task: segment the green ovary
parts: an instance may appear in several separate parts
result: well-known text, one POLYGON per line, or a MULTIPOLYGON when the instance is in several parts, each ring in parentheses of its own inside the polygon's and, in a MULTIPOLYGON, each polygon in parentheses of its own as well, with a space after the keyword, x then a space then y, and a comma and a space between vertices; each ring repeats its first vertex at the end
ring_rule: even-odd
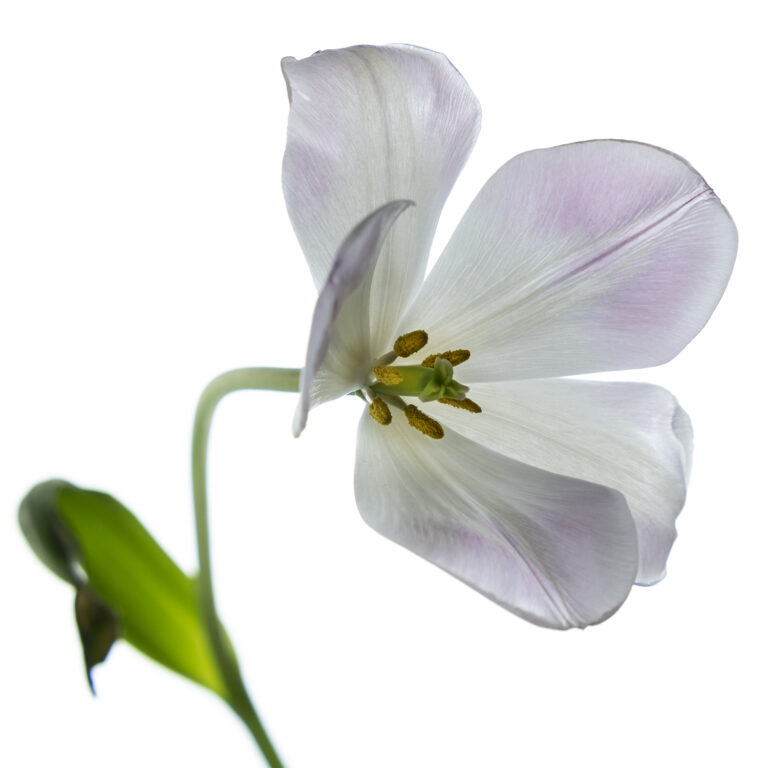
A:
POLYGON ((418 397, 422 402, 426 402, 448 398, 454 400, 463 400, 470 389, 453 378, 453 367, 448 360, 438 357, 434 362, 433 368, 420 365, 388 366, 374 369, 375 381, 369 386, 376 394, 400 397, 418 397))

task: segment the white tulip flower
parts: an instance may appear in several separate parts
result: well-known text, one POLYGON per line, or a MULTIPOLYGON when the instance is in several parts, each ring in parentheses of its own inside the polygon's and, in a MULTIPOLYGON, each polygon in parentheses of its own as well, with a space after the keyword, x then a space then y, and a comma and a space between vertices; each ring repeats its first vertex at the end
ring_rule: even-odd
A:
POLYGON ((319 291, 293 432, 301 433, 310 407, 353 392, 368 401, 359 425, 355 487, 360 514, 374 529, 444 569, 505 608, 536 624, 561 629, 598 623, 617 611, 634 583, 651 584, 662 578, 686 491, 692 447, 691 421, 670 393, 653 385, 558 378, 587 373, 655 366, 672 359, 703 327, 723 293, 736 255, 737 233, 729 214, 699 174, 678 155, 646 144, 612 140, 590 141, 523 153, 504 164, 479 192, 435 266, 425 278, 428 254, 442 206, 479 133, 480 107, 464 79, 443 55, 413 46, 353 47, 282 62, 291 101, 283 179, 288 211, 319 291))

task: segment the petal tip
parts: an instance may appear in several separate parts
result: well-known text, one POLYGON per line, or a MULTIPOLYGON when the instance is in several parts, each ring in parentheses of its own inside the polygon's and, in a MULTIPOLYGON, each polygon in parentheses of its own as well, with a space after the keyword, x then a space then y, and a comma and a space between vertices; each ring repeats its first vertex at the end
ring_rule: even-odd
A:
POLYGON ((295 413, 292 425, 292 433, 294 438, 298 438, 301 434, 306 426, 307 416, 300 404, 295 413))
POLYGON ((296 62, 296 58, 288 56, 283 58, 280 63, 281 69, 286 86, 289 105, 291 105, 293 100, 293 93, 289 77, 288 69, 292 64, 296 62))
POLYGON ((300 393, 292 424, 292 433, 294 438, 298 438, 303 431, 307 423, 309 407, 309 393, 306 388, 304 380, 304 373, 302 370, 300 386, 300 393))

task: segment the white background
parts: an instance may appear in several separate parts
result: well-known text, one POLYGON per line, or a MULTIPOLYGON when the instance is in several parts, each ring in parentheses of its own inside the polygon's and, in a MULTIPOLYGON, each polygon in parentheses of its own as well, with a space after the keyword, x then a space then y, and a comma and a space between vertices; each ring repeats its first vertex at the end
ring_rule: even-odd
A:
POLYGON ((764 26, 751 3, 523 3, 315 2, 311 3, 31 2, 4 2, 0 14, 0 231, 2 264, 0 278, 0 543, 2 727, 0 762, 9 766, 262 765, 246 731, 216 698, 119 644, 95 675, 99 698, 92 699, 84 679, 69 589, 34 560, 16 528, 15 508, 29 486, 52 475, 111 492, 128 505, 186 570, 195 569, 188 459, 191 420, 197 396, 209 379, 225 369, 250 365, 301 366, 315 293, 284 209, 279 175, 288 110, 279 58, 357 43, 411 42, 444 51, 468 79, 485 109, 481 139, 443 214, 436 253, 483 182, 505 159, 528 149, 590 138, 618 137, 655 143, 683 155, 699 169, 730 209, 741 233, 740 254, 730 287, 711 322, 676 360, 662 368, 607 377, 654 381, 673 390, 694 419, 696 450, 692 485, 665 581, 650 589, 635 588, 620 612, 600 627, 561 633, 530 626, 368 529, 359 518, 351 491, 358 403, 349 398, 314 411, 300 441, 289 436, 295 395, 246 393, 226 400, 214 424, 211 448, 211 504, 216 577, 222 615, 236 643, 250 690, 289 768, 765 765, 766 603, 765 401, 766 153, 764 26))

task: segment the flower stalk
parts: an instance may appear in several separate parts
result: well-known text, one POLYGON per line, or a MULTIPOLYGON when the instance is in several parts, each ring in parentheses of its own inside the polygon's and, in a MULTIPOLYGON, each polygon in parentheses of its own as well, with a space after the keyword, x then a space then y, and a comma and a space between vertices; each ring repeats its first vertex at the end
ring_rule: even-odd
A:
POLYGON ((226 701, 250 731, 270 768, 285 768, 276 751, 246 690, 234 652, 219 620, 214 597, 208 525, 206 468, 208 442, 213 415, 220 401, 229 393, 244 390, 265 390, 298 392, 300 371, 296 369, 256 368, 245 368, 230 371, 220 375, 211 381, 200 397, 194 421, 192 448, 192 472, 196 530, 199 564, 199 582, 201 609, 212 650, 226 687, 226 701))

